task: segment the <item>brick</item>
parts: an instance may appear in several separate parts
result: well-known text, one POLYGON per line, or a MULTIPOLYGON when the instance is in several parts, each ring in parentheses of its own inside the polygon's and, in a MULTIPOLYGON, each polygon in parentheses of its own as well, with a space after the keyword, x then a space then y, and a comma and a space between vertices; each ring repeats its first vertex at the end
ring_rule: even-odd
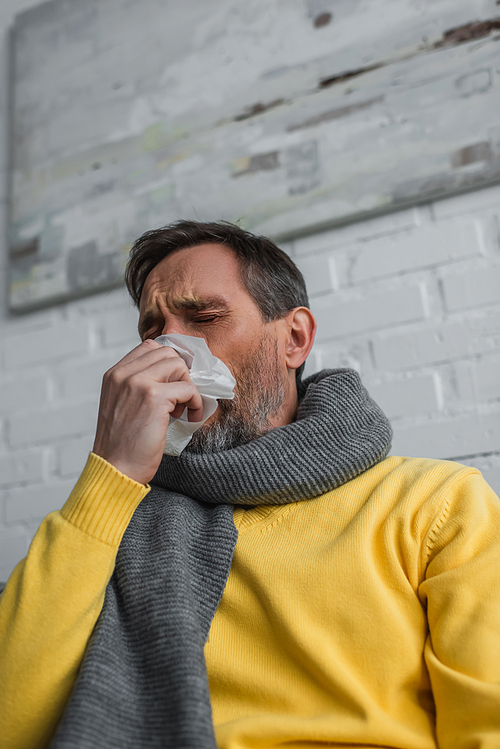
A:
POLYGON ((444 408, 447 413, 458 413, 475 407, 475 395, 472 380, 470 376, 470 366, 471 360, 464 360, 453 363, 450 363, 439 366, 439 375, 442 386, 442 391, 444 403, 444 408))
POLYGON ((427 267, 431 267, 451 261, 480 255, 482 250, 482 241, 479 223, 456 222, 447 224, 435 224, 410 232, 402 233, 367 242, 357 248, 354 258, 351 274, 352 282, 357 283, 427 267))
POLYGON ((320 357, 320 368, 324 368, 333 369, 345 367, 355 369, 363 376, 372 369, 368 342, 364 340, 343 339, 341 342, 329 342, 318 346, 320 357))
POLYGON ((456 383, 459 396, 462 402, 472 402, 485 403, 491 401, 500 400, 500 356, 486 357, 480 360, 464 363, 456 367, 456 383))
POLYGON ((350 334, 423 319, 425 312, 421 289, 415 285, 407 285, 384 293, 367 293, 360 298, 342 302, 338 295, 331 295, 315 299, 311 305, 318 322, 317 341, 331 339, 350 334))
POLYGON ((395 424, 392 454, 417 457, 424 457, 455 460, 465 456, 497 450, 500 443, 500 411, 485 416, 469 415, 447 420, 430 422, 412 427, 395 424))
POLYGON ((382 409, 389 419, 395 419, 435 413, 439 408, 435 376, 430 374, 401 380, 381 383, 367 386, 368 391, 372 397, 382 409))
POLYGON ((491 314, 456 322, 450 322, 426 328, 422 330, 412 330, 373 339, 373 349, 377 368, 382 371, 403 369, 422 366, 500 350, 500 320, 497 314, 491 314))
POLYGON ((15 380, 0 382, 0 414, 6 414, 14 411, 27 410, 41 406, 47 402, 48 394, 48 385, 47 376, 42 373, 35 377, 23 378, 18 376, 15 380))
POLYGON ((126 306, 130 306, 131 300, 126 290, 122 285, 117 288, 111 289, 103 293, 81 298, 72 302, 68 310, 68 321, 75 322, 83 317, 92 318, 97 316, 100 321, 103 316, 126 306))
POLYGON ((94 400, 57 408, 50 410, 40 410, 27 414, 16 414, 10 417, 9 442, 12 447, 16 447, 39 442, 46 442, 64 437, 82 434, 94 433, 96 424, 98 404, 94 400))
MULTIPOLYGON (((9 338, 30 333, 42 332, 52 327, 54 323, 61 324, 61 319, 57 314, 55 307, 37 310, 37 311, 28 315, 23 315, 9 316, 8 322, 5 326, 9 338)), ((68 324, 65 318, 64 325, 68 324)), ((0 229, 1 227, 1 217, 0 219, 0 229)), ((7 273, 7 264, 5 267, 7 273)))
POLYGON ((338 284, 335 261, 331 256, 325 255, 300 258, 296 264, 304 277, 309 297, 329 291, 338 288, 338 284))
POLYGON ((304 377, 324 369, 352 368, 362 375, 370 369, 370 357, 367 341, 353 341, 350 339, 344 339, 340 343, 336 342, 329 342, 322 344, 315 344, 308 358, 304 377))
POLYGON ((496 357, 481 360, 474 366, 474 373, 477 389, 478 398, 480 402, 496 400, 500 400, 500 358, 496 357))
POLYGON ((88 332, 84 327, 80 326, 63 324, 54 326, 50 328, 37 331, 19 331, 15 337, 7 338, 3 344, 5 367, 10 370, 17 370, 22 367, 52 360, 64 358, 85 352, 88 348, 88 332))
POLYGON ((28 549, 28 539, 24 529, 19 528, 0 529, 0 582, 4 583, 7 581, 16 565, 26 556, 28 549))
MULTIPOLYGON (((6 149, 2 148, 0 151, 0 205, 2 209, 2 213, 5 209, 7 200, 8 187, 9 179, 9 174, 7 169, 3 168, 4 154, 6 149)), ((2 136, 2 129, 0 125, 0 139, 2 136)), ((1 143, 7 143, 6 139, 2 139, 1 143)), ((5 119, 2 116, 1 120, 5 119)))
POLYGON ((137 330, 139 315, 138 310, 130 304, 124 304, 122 308, 118 311, 113 311, 105 315, 102 324, 105 346, 113 346, 125 343, 129 344, 130 350, 141 342, 137 330))
POLYGON ((306 254, 314 253, 353 243, 363 239, 389 234, 411 228, 417 225, 417 213, 413 208, 380 216, 349 224, 294 240, 293 244, 294 256, 299 257, 306 254))
POLYGON ((6 523, 13 523, 26 520, 43 519, 48 513, 61 508, 66 501, 74 486, 74 480, 45 484, 12 490, 6 492, 6 523))
POLYGON ((462 195, 452 197, 437 201, 433 205, 433 214, 437 220, 448 217, 485 209, 491 206, 497 208, 500 203, 500 186, 493 186, 486 188, 468 192, 462 195))
POLYGON ((59 381, 61 384, 61 394, 66 398, 76 398, 88 396, 92 396, 98 401, 102 383, 102 378, 105 372, 118 362, 120 358, 125 355, 126 349, 118 353, 114 350, 89 361, 72 361, 67 365, 58 368, 57 373, 59 381))
POLYGON ((77 440, 72 440, 63 444, 59 449, 59 472, 63 477, 72 476, 77 476, 82 472, 93 445, 93 436, 87 436, 77 440))
POLYGON ((492 304, 500 302, 500 267, 494 268, 490 267, 466 271, 468 272, 455 276, 449 276, 442 279, 443 288, 447 310, 451 312, 492 304))
POLYGON ((24 450, 8 453, 0 456, 0 486, 6 486, 12 484, 28 482, 39 481, 43 479, 43 453, 39 450, 24 450))

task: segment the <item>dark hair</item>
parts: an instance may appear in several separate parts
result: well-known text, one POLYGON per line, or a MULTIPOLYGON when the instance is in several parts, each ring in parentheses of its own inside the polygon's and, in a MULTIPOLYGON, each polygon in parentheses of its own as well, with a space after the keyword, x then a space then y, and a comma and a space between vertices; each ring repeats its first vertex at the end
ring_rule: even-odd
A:
MULTIPOLYGON (((301 306, 309 307, 308 297, 303 276, 288 255, 267 238, 255 235, 229 222, 214 222, 206 223, 182 220, 163 227, 146 232, 132 245, 125 273, 125 281, 129 292, 138 308, 146 278, 156 265, 172 252, 201 244, 216 243, 229 247, 238 258, 241 282, 258 307, 265 322, 281 319, 294 308, 301 306)), ((301 376, 304 364, 297 371, 297 380, 301 376)))

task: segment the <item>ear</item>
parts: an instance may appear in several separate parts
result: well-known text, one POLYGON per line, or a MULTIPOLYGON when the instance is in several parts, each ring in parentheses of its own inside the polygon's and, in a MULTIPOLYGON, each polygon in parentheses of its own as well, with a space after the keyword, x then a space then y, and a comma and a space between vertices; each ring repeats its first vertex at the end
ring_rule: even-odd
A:
POLYGON ((317 326, 316 321, 310 310, 305 307, 298 307, 291 311, 286 317, 288 328, 288 337, 286 347, 286 361, 287 367, 291 370, 297 370, 303 363, 309 354, 313 344, 317 326))

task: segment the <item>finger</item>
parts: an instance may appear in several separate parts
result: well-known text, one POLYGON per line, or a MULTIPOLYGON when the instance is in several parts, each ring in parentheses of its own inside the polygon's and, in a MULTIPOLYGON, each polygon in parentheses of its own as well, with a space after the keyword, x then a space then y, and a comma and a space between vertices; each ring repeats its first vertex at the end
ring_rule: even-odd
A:
MULTIPOLYGON (((152 349, 147 347, 138 352, 139 346, 131 352, 110 369, 107 374, 113 373, 119 375, 120 381, 145 370, 156 363, 162 363, 169 368, 175 364, 177 365, 177 370, 184 372, 182 379, 188 379, 189 374, 189 370, 184 361, 174 349, 162 346, 152 349), (134 358, 131 354, 135 354, 134 358)), ((166 381, 163 375, 159 381, 166 381)))
POLYGON ((200 408, 195 409, 193 408, 188 408, 188 420, 190 423, 194 423, 202 421, 204 417, 204 405, 200 408))
POLYGON ((161 351, 165 352, 163 355, 182 358, 177 351, 171 347, 164 346, 151 339, 145 339, 145 340, 129 352, 120 360, 119 360, 115 366, 120 366, 129 364, 134 361, 136 361, 149 353, 156 351, 161 351))
POLYGON ((186 407, 189 409, 191 418, 188 421, 201 421, 204 413, 204 406, 202 398, 195 386, 190 382, 177 381, 162 385, 165 400, 165 404, 170 414, 177 416, 177 408, 181 405, 180 416, 186 407))
MULTIPOLYGON (((203 405, 203 407, 196 409, 188 408, 188 422, 199 422, 203 420, 205 410, 203 405)), ((174 418, 180 418, 184 412, 187 406, 183 403, 178 403, 174 410, 169 414, 174 418)))
POLYGON ((160 356, 144 357, 120 369, 121 379, 126 380, 132 378, 145 378, 160 383, 165 383, 177 381, 191 382, 190 372, 184 361, 179 357, 160 356))

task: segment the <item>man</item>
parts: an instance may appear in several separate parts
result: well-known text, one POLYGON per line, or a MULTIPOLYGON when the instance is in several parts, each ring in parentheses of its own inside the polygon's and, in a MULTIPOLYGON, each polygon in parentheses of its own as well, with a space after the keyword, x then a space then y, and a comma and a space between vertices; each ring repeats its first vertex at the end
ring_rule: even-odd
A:
POLYGON ((26 557, 11 575, 0 605, 0 734, 5 748, 78 747, 216 747, 227 749, 286 747, 396 747, 400 749, 500 747, 500 575, 500 502, 476 470, 444 461, 389 457, 390 426, 351 370, 326 371, 302 381, 301 372, 316 331, 301 275, 290 259, 270 242, 230 225, 181 222, 143 235, 134 246, 127 272, 127 285, 140 310, 139 328, 143 342, 104 376, 96 438, 87 466, 63 509, 45 518, 26 557), (191 421, 202 420, 203 403, 179 354, 153 340, 164 333, 203 337, 214 355, 227 364, 237 380, 235 401, 223 401, 179 457, 163 455, 169 420, 187 409, 191 421))

